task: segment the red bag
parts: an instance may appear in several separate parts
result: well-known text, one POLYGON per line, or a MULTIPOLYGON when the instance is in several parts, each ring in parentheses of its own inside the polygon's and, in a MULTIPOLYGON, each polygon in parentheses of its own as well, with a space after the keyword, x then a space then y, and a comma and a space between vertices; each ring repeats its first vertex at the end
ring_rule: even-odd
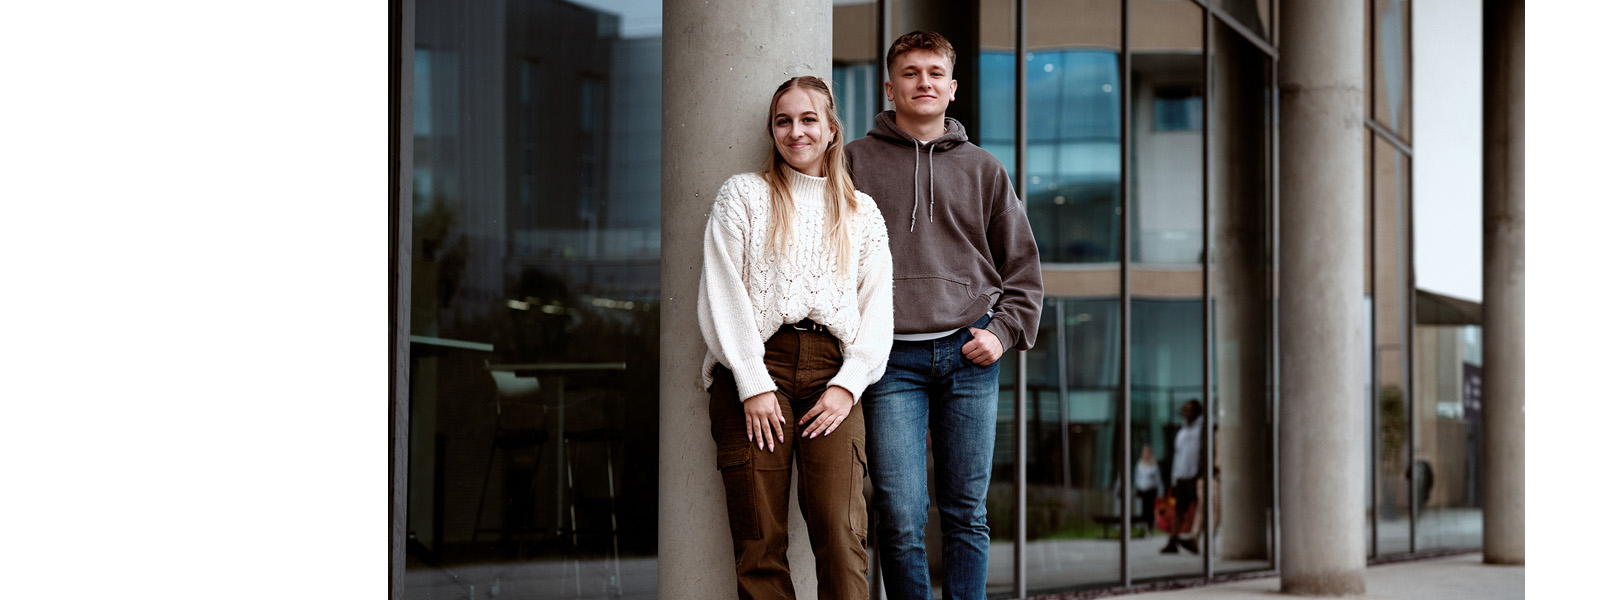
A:
POLYGON ((1173 516, 1176 510, 1176 499, 1168 493, 1161 496, 1155 502, 1155 523, 1158 530, 1171 534, 1173 531, 1172 527, 1173 523, 1173 516))
POLYGON ((1162 496, 1156 500, 1155 519, 1157 529, 1172 535, 1189 531, 1193 526, 1199 502, 1192 502, 1179 524, 1175 517, 1177 502, 1176 498, 1169 493, 1162 496))

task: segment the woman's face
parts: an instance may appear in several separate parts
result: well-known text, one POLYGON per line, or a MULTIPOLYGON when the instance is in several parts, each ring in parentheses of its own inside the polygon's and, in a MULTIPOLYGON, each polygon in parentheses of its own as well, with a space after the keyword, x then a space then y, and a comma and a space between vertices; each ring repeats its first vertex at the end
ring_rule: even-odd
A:
POLYGON ((771 131, 777 150, 786 162, 796 170, 811 176, 822 177, 826 150, 835 133, 827 122, 825 106, 815 94, 801 88, 793 88, 784 92, 777 102, 771 123, 771 131))

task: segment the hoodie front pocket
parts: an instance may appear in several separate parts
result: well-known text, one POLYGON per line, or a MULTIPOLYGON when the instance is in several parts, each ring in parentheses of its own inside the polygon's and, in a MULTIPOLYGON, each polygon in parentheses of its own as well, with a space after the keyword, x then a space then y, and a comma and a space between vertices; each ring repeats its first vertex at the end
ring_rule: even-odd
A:
POLYGON ((963 280, 940 276, 907 276, 894 278, 894 295, 897 305, 904 298, 906 307, 916 306, 919 310, 935 310, 941 308, 965 308, 976 298, 969 283, 963 280))

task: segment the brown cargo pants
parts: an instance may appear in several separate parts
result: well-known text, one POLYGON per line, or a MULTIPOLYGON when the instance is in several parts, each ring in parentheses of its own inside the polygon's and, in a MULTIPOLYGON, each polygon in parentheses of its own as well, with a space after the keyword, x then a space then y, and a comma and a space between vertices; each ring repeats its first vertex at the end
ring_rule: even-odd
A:
POLYGON ((864 420, 859 402, 833 433, 813 439, 800 439, 796 421, 818 401, 843 361, 838 341, 824 329, 806 330, 785 324, 766 344, 765 363, 778 388, 776 395, 784 418, 783 442, 773 452, 763 451, 747 438, 742 401, 731 372, 721 365, 716 366, 710 396, 711 429, 717 448, 717 465, 723 478, 735 556, 739 599, 793 599, 795 595, 787 558, 789 500, 792 464, 798 473, 799 504, 816 558, 818 597, 845 600, 868 598, 866 538, 867 513, 862 481, 865 475, 864 420))

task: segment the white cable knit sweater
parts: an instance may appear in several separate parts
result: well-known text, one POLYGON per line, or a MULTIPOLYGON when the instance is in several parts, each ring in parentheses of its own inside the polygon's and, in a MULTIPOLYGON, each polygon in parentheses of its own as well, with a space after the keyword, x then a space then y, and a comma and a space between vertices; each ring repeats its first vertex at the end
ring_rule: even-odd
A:
POLYGON ((884 220, 872 198, 857 191, 859 206, 850 225, 853 245, 847 271, 841 274, 825 232, 824 180, 789 170, 791 191, 797 211, 788 247, 782 256, 773 256, 768 247, 770 208, 768 185, 758 173, 745 173, 728 178, 719 191, 705 231, 704 260, 698 303, 699 323, 708 348, 702 367, 702 387, 710 388, 714 364, 726 365, 734 376, 741 400, 777 389, 764 364, 765 342, 783 325, 810 318, 840 339, 843 364, 830 383, 849 391, 858 403, 864 389, 883 375, 893 336, 892 263, 884 220))

